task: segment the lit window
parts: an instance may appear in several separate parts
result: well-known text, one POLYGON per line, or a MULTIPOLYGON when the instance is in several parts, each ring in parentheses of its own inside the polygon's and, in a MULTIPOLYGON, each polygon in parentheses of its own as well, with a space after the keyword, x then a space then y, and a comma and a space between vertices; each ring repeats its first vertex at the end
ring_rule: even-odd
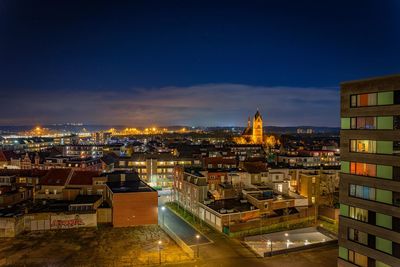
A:
POLYGON ((368 257, 358 253, 351 250, 349 250, 348 253, 348 261, 353 263, 361 267, 368 267, 368 257))
POLYGON ((359 221, 368 222, 368 210, 363 209, 350 206, 349 211, 349 217, 359 221))
POLYGON ((370 153, 376 153, 376 141, 372 140, 350 140, 350 150, 351 152, 370 153))
POLYGON ((351 162, 350 167, 350 173, 352 174, 365 176, 376 177, 376 165, 374 164, 361 163, 351 162))
POLYGON ((373 106, 377 105, 377 93, 368 93, 370 94, 366 94, 352 95, 350 101, 351 107, 358 107, 373 106))

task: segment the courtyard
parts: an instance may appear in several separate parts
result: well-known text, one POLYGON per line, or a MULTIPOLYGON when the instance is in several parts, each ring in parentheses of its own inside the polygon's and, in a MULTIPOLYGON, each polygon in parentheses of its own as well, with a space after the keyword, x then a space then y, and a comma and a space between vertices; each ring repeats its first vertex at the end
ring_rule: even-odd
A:
POLYGON ((261 257, 271 254, 279 254, 297 250, 306 249, 310 247, 314 247, 320 245, 322 245, 327 242, 334 242, 336 239, 336 237, 326 232, 321 232, 318 228, 314 227, 303 228, 294 230, 278 232, 274 233, 245 237, 244 240, 245 244, 261 257))
POLYGON ((190 262, 190 258, 177 246, 175 242, 168 237, 158 226, 142 226, 126 228, 115 228, 103 226, 99 228, 85 228, 53 231, 33 232, 22 234, 15 238, 2 239, 0 243, 0 266, 131 266, 152 265, 159 264, 160 258, 162 263, 173 262, 190 262))

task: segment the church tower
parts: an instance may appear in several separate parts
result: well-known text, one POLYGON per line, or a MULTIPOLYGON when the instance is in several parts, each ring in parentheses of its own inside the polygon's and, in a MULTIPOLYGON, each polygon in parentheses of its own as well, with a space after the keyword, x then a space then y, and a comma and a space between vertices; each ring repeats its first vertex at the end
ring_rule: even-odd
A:
POLYGON ((263 126, 262 117, 258 110, 254 116, 253 121, 253 130, 252 137, 253 143, 260 144, 264 143, 263 142, 263 126))

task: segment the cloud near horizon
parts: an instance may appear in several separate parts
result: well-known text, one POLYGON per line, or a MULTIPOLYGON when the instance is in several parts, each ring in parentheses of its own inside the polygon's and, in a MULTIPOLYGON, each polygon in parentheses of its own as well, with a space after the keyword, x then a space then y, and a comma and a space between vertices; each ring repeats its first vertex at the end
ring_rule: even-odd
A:
POLYGON ((124 91, 103 90, 99 91, 83 90, 25 91, 16 95, 11 91, 0 93, 0 125, 23 125, 80 122, 88 124, 123 125, 135 127, 157 125, 163 126, 172 125, 217 126, 246 126, 247 116, 253 116, 257 108, 262 112, 265 125, 282 126, 298 126, 302 125, 339 127, 339 88, 267 87, 225 83, 227 84, 207 84, 184 87, 136 88, 124 91))

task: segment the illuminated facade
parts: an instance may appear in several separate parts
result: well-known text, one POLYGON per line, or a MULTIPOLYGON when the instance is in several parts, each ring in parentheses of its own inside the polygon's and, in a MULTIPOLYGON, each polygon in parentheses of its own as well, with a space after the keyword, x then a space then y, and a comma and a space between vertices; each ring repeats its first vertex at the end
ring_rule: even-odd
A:
POLYGON ((255 144, 259 144, 263 143, 263 126, 262 117, 258 110, 257 111, 253 119, 252 138, 252 139, 255 144))
POLYGON ((273 135, 269 136, 264 135, 263 130, 263 120, 261 115, 258 109, 254 116, 252 122, 249 116, 247 126, 246 128, 243 132, 241 136, 237 137, 234 138, 234 141, 238 144, 257 144, 269 146, 273 146, 277 144, 278 142, 273 135))

